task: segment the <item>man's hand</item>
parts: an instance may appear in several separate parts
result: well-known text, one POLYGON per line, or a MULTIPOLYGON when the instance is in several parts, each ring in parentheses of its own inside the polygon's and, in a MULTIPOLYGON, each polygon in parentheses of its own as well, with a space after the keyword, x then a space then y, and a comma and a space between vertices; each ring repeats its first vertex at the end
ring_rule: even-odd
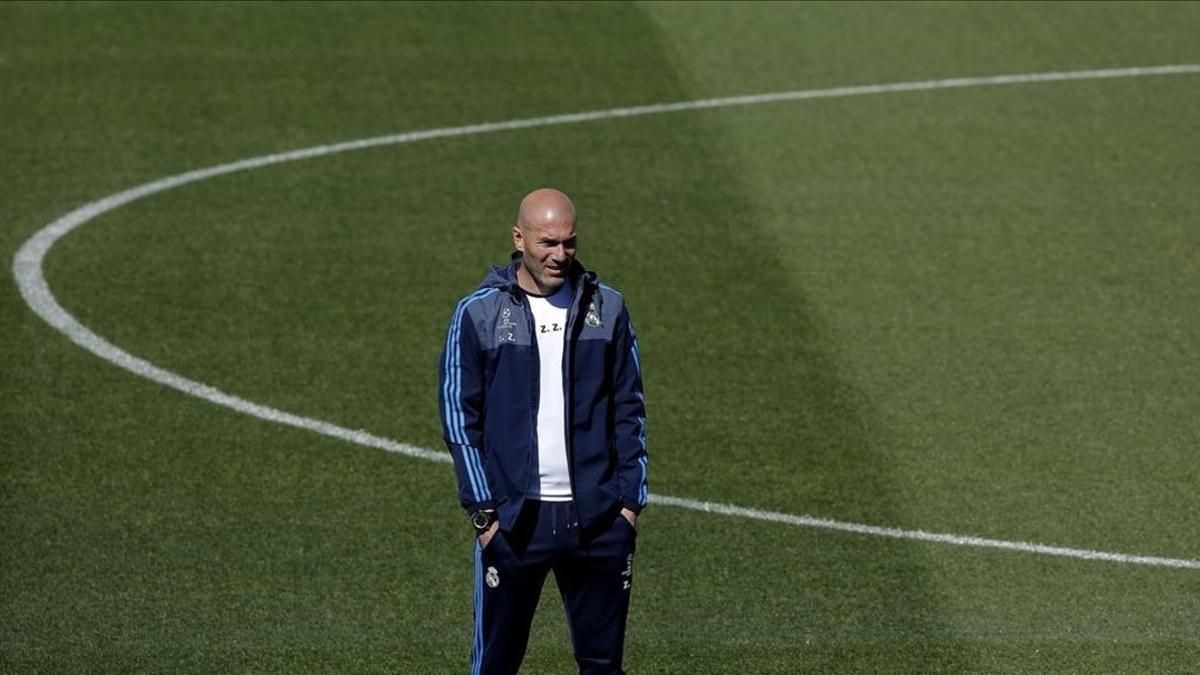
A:
POLYGON ((627 508, 622 508, 621 514, 630 524, 636 528, 637 513, 627 508))
POLYGON ((495 535, 499 528, 499 522, 497 521, 491 524, 488 529, 479 536, 479 541, 482 549, 485 549, 489 544, 491 540, 495 535))

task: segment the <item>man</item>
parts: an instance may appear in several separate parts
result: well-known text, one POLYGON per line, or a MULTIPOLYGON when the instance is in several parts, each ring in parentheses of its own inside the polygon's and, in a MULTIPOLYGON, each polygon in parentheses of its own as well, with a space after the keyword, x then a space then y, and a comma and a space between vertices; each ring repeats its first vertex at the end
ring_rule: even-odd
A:
POLYGON ((440 406, 445 439, 454 461, 460 498, 475 532, 475 624, 471 673, 514 673, 519 669, 545 576, 552 570, 564 602, 575 656, 581 673, 621 673, 625 626, 632 581, 637 517, 648 501, 644 403, 637 341, 623 297, 576 261, 576 211, 568 197, 555 189, 540 189, 524 197, 512 235, 515 250, 507 267, 493 267, 475 292, 460 300, 453 314, 441 361, 440 406))

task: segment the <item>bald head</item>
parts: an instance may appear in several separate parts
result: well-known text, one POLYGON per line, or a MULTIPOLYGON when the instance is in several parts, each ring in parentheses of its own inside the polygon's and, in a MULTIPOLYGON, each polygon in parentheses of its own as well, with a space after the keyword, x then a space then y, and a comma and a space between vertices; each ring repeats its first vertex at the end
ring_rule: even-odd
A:
POLYGON ((522 263, 518 270, 518 284, 527 292, 539 295, 551 295, 563 286, 575 257, 576 249, 576 210, 570 199, 560 191, 550 188, 542 188, 529 193, 521 202, 517 223, 512 232, 514 247, 521 253, 522 263))
POLYGON ((574 205, 564 193, 552 188, 541 188, 528 194, 521 202, 518 217, 518 226, 527 231, 531 225, 558 223, 568 221, 573 225, 576 218, 576 213, 574 205))

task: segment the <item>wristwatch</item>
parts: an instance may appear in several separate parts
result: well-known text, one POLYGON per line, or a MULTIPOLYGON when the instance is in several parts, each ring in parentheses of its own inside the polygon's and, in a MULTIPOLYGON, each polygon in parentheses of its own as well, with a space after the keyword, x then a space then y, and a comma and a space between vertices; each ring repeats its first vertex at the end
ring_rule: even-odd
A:
POLYGON ((493 523, 497 521, 497 517, 494 510, 481 510, 470 515, 470 521, 474 529, 476 536, 480 536, 490 528, 493 523))

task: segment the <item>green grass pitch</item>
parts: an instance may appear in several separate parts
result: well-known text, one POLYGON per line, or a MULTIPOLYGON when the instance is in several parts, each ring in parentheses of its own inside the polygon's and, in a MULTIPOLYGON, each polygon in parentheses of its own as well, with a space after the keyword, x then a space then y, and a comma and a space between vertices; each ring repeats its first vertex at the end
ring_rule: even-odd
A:
MULTIPOLYGON (((648 397, 652 492, 859 523, 1192 560, 1200 558, 1200 74, 910 92, 706 110, 424 141, 299 161, 182 186, 105 214, 62 240, 47 257, 44 274, 62 306, 107 340, 164 368, 265 405, 426 448, 440 448, 435 364, 452 305, 505 253, 518 199, 545 183, 566 190, 580 207, 581 259, 627 295, 640 334, 648 397)), ((6 261, 39 229, 80 205, 168 175, 278 151, 413 130, 741 94, 1006 74, 1200 63, 1200 4, 353 4, 6 4, 0 7, 0 251, 6 261)), ((82 350, 31 312, 9 272, 0 304, 0 672, 464 672, 471 630, 470 541, 449 468, 258 420, 141 379, 82 350)), ((634 673, 959 673, 1196 672, 1200 665, 1200 571, 886 539, 657 507, 643 517, 626 665, 634 673)), ((564 674, 573 668, 559 600, 547 590, 523 672, 564 674)))

